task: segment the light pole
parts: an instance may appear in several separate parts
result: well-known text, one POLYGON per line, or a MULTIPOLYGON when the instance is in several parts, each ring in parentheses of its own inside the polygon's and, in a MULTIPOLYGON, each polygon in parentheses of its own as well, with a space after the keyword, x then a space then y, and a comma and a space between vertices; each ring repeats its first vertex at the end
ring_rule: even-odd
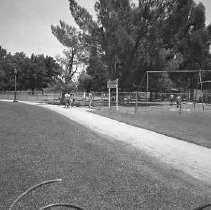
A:
POLYGON ((15 79, 15 87, 14 98, 13 102, 18 102, 17 99, 17 70, 15 67, 14 71, 15 79))

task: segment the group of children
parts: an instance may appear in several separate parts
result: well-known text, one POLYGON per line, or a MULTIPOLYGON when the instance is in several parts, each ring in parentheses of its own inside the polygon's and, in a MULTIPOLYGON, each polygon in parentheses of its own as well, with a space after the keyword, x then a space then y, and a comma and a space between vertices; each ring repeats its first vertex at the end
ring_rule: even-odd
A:
POLYGON ((170 96, 170 106, 172 106, 175 100, 176 102, 177 108, 179 108, 181 104, 181 100, 182 102, 181 97, 182 96, 178 95, 175 97, 172 93, 170 96))
POLYGON ((66 93, 64 96, 64 98, 65 108, 69 108, 70 106, 73 107, 75 101, 74 94, 73 93, 69 94, 71 93, 66 93))

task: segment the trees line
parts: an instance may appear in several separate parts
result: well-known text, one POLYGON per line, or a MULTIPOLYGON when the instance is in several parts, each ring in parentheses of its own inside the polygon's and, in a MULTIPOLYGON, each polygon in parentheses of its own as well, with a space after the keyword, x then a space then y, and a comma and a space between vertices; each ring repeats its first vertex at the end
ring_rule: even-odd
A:
MULTIPOLYGON (((183 1, 179 0, 172 1, 168 0, 157 1, 139 0, 137 5, 132 4, 130 0, 96 0, 95 5, 96 18, 93 18, 91 14, 74 0, 69 0, 70 11, 78 27, 77 28, 68 24, 61 20, 57 26, 51 26, 53 34, 66 49, 63 57, 57 57, 55 61, 52 57, 32 54, 30 58, 20 51, 14 55, 8 54, 4 48, 0 47, 0 90, 14 90, 14 68, 18 68, 18 90, 24 90, 28 89, 35 90, 39 90, 52 85, 56 85, 63 92, 74 89, 89 91, 102 91, 106 90, 107 79, 119 79, 119 87, 121 91, 133 91, 146 89, 146 81, 143 79, 147 71, 172 71, 176 69, 188 70, 211 69, 211 56, 210 52, 211 34, 211 24, 205 26, 205 6, 201 3, 197 4, 192 0, 183 1), (73 81, 73 77, 82 63, 86 67, 79 75, 77 85, 73 81)), ((149 91, 167 91, 172 88, 182 87, 183 89, 196 88, 198 81, 198 75, 165 73, 151 75, 149 91)), ((210 72, 202 74, 203 80, 210 80, 210 72)))
POLYGON ((59 76, 61 72, 61 68, 59 64, 55 60, 55 59, 49 56, 40 55, 36 55, 32 54, 29 58, 22 52, 17 52, 13 55, 0 46, 0 91, 14 90, 14 70, 17 69, 17 90, 31 90, 33 94, 34 90, 42 90, 52 84, 54 84, 55 78, 59 76))

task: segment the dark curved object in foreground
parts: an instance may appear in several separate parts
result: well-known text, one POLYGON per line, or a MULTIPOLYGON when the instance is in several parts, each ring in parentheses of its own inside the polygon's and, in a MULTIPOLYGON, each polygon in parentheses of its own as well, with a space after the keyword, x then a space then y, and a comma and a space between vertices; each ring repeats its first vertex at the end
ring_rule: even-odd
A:
POLYGON ((205 205, 203 205, 193 209, 194 210, 204 210, 208 207, 211 207, 211 203, 205 205))
MULTIPOLYGON (((49 209, 53 207, 57 207, 61 206, 71 208, 78 210, 87 210, 83 208, 82 207, 66 203, 54 203, 56 204, 51 204, 47 206, 41 208, 38 210, 45 210, 49 209)), ((193 209, 194 210, 204 210, 208 207, 211 207, 211 203, 205 205, 203 205, 193 209)))
POLYGON ((56 180, 51 180, 45 181, 41 183, 37 184, 32 187, 28 189, 15 199, 11 205, 10 204, 9 210, 13 210, 12 209, 19 200, 27 194, 32 191, 33 191, 38 188, 44 185, 51 184, 53 183, 62 181, 62 179, 54 179, 56 180))
POLYGON ((78 210, 85 210, 85 209, 79 206, 71 204, 65 203, 54 203, 56 204, 51 204, 47 206, 41 208, 38 210, 44 210, 49 209, 53 207, 62 207, 60 206, 65 207, 66 207, 78 210))

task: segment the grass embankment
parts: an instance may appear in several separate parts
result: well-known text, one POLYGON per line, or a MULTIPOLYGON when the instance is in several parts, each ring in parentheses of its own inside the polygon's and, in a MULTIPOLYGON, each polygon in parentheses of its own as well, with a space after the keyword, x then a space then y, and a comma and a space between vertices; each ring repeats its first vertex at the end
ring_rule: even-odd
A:
POLYGON ((170 108, 164 109, 158 109, 154 107, 139 107, 137 114, 131 113, 127 113, 127 108, 123 108, 118 112, 114 110, 102 109, 104 110, 95 110, 94 113, 129 124, 134 126, 143 128, 157 132, 165 135, 174 137, 189 142, 206 147, 211 148, 211 110, 209 110, 202 112, 192 110, 188 112, 183 111, 181 115, 176 111, 170 111, 170 108))
POLYGON ((12 103, 0 102, 0 161, 1 165, 0 170, 0 209, 7 209, 13 200, 24 191, 35 184, 48 180, 58 178, 63 178, 63 183, 43 187, 30 194, 18 203, 15 209, 37 209, 50 203, 61 202, 78 204, 88 209, 181 209, 189 209, 211 199, 211 195, 207 193, 208 188, 191 177, 173 169, 162 165, 157 161, 150 158, 146 155, 128 145, 119 142, 106 139, 73 122, 68 119, 48 110, 33 106, 26 105, 18 103, 12 103))

